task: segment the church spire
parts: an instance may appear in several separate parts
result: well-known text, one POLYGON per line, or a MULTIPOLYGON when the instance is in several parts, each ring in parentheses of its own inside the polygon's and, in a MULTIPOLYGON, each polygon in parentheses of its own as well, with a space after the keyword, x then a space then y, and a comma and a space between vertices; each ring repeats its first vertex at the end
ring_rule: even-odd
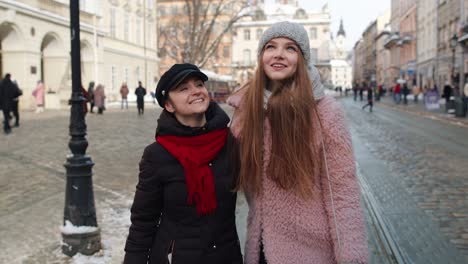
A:
POLYGON ((346 34, 344 30, 343 24, 343 20, 341 19, 339 31, 338 30, 337 36, 342 35, 345 37, 346 37, 346 34))

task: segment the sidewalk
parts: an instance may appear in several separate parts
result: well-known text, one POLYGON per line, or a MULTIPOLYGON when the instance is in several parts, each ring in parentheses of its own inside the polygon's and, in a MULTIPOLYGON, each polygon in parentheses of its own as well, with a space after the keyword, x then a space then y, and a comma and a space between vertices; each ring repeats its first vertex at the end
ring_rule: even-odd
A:
POLYGON ((388 107, 402 111, 414 114, 428 118, 441 121, 468 128, 468 117, 455 117, 455 115, 446 113, 445 108, 445 104, 441 104, 439 110, 427 110, 421 96, 416 104, 414 101, 412 95, 408 101, 407 105, 402 104, 403 100, 399 105, 394 103, 392 95, 386 95, 385 97, 381 97, 380 101, 374 101, 374 106, 388 107))

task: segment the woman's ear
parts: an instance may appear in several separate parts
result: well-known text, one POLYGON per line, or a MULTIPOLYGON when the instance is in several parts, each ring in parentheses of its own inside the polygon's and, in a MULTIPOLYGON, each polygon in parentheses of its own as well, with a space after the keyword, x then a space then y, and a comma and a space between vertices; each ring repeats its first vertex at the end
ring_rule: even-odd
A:
POLYGON ((171 113, 174 113, 175 112, 175 108, 173 107, 172 103, 169 98, 165 101, 164 106, 164 107, 166 110, 167 111, 171 113))

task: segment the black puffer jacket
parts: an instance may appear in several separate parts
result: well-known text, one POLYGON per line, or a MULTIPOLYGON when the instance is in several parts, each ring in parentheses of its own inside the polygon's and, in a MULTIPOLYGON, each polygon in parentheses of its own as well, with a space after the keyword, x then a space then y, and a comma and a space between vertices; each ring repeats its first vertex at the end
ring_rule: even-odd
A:
MULTIPOLYGON (((168 263, 168 253, 172 250, 172 264, 222 264, 232 264, 242 263, 241 251, 235 224, 235 214, 236 194, 233 190, 238 171, 237 166, 238 162, 233 159, 236 147, 234 137, 228 135, 227 142, 218 155, 210 164, 214 177, 217 207, 214 213, 201 217, 197 215, 195 205, 187 205, 187 186, 183 166, 166 149, 156 142, 146 147, 140 165, 139 179, 131 212, 131 225, 125 248, 126 253, 124 263, 128 264, 151 263, 164 264, 168 263)), ((163 111, 158 121, 157 135, 195 136, 226 127, 230 119, 217 104, 211 103, 206 114, 207 122, 204 127, 195 129, 181 125, 170 113, 163 111)))

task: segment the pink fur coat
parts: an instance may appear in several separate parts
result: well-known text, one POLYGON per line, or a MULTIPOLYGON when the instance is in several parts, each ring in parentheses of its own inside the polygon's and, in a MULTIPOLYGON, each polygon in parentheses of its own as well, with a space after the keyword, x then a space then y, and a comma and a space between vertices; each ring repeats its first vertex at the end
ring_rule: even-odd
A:
MULTIPOLYGON (((307 200, 302 199, 293 193, 280 188, 267 177, 265 168, 263 172, 262 193, 254 197, 246 193, 249 206, 245 252, 245 264, 257 264, 259 260, 260 242, 262 240, 265 256, 268 264, 345 263, 368 263, 368 249, 362 211, 359 186, 357 180, 352 147, 349 133, 345 124, 344 115, 339 105, 333 97, 325 96, 318 103, 318 112, 322 122, 325 150, 331 184, 328 183, 328 178, 325 171, 315 180, 317 184, 314 190, 314 197, 307 200), (335 214, 332 208, 329 186, 332 190, 335 214)), ((235 136, 239 136, 240 128, 240 116, 243 91, 241 90, 230 97, 227 102, 235 108, 231 129, 235 136)), ((264 121, 264 169, 269 162, 271 147, 271 130, 268 120, 264 121)))

